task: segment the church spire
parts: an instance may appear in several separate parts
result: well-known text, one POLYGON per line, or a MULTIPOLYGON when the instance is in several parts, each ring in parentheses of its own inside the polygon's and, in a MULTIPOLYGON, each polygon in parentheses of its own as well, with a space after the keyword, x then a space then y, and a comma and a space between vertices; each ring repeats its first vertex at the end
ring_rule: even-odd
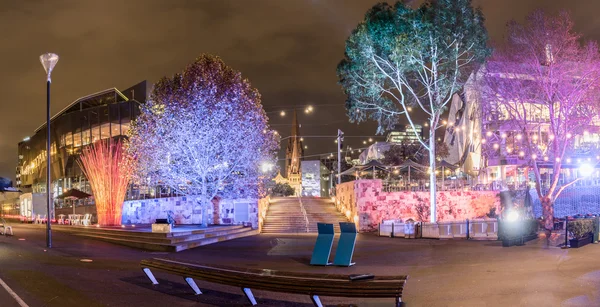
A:
POLYGON ((300 126, 297 119, 297 114, 295 109, 293 112, 292 128, 291 135, 292 137, 297 136, 299 136, 299 130, 300 126))
POLYGON ((300 173, 300 162, 304 154, 303 149, 302 143, 300 135, 300 125, 297 118, 297 114, 295 109, 293 113, 292 124, 292 128, 286 152, 286 173, 288 177, 291 175, 300 173))

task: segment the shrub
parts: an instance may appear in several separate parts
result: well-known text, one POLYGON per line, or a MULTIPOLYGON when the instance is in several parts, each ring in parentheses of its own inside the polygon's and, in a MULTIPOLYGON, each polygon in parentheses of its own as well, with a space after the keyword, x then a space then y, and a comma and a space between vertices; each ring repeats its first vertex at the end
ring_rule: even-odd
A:
POLYGON ((295 194, 295 191, 293 187, 292 187, 287 183, 278 183, 273 187, 272 192, 274 195, 285 196, 290 196, 295 194))
POLYGON ((576 219, 568 222, 567 226, 567 230, 572 237, 576 239, 580 239, 588 235, 593 233, 594 229, 594 219, 576 219))
POLYGON ((498 216, 496 212, 496 207, 491 207, 489 211, 490 212, 485 215, 489 218, 497 218, 498 216))

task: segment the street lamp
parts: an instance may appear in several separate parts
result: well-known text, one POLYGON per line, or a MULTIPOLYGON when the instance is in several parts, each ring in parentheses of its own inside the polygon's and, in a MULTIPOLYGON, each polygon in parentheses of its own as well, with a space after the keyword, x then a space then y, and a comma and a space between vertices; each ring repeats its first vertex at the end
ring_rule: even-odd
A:
POLYGON ((47 151, 46 155, 47 163, 47 172, 46 185, 47 199, 46 244, 47 248, 51 248, 52 244, 51 227, 51 207, 52 203, 51 188, 51 150, 50 127, 50 121, 51 117, 50 112, 50 95, 51 75, 52 71, 59 59, 59 55, 52 53, 48 53, 40 55, 40 61, 44 68, 47 74, 47 120, 46 125, 47 131, 47 142, 46 147, 47 151))

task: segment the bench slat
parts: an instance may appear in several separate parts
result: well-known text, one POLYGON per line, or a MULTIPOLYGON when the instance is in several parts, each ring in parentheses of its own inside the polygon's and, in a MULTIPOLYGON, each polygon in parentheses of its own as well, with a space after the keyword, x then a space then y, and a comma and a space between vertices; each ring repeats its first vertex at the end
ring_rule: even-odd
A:
POLYGON ((218 268, 160 259, 141 261, 142 267, 152 268, 187 277, 192 277, 206 281, 233 286, 250 288, 260 290, 302 294, 344 297, 401 297, 403 289, 407 276, 395 276, 395 279, 375 279, 363 281, 349 281, 347 276, 343 275, 346 279, 329 279, 330 275, 322 274, 310 274, 312 278, 291 277, 284 276, 284 272, 278 272, 278 276, 253 273, 263 271, 254 269, 252 273, 245 273, 238 269, 220 271, 218 268), (318 276, 326 277, 319 280, 318 276))
MULTIPOLYGON (((338 279, 346 281, 349 279, 348 275, 338 274, 307 273, 297 272, 292 272, 275 270, 246 268, 243 269, 234 267, 218 265, 206 265, 180 262, 172 260, 160 258, 154 258, 152 259, 142 261, 147 263, 155 261, 161 264, 166 262, 178 265, 183 265, 200 269, 220 271, 226 270, 241 273, 243 274, 248 273, 260 275, 273 276, 296 277, 309 278, 313 277, 319 279, 338 279)), ((375 276, 374 280, 393 280, 406 279, 406 275, 400 275, 396 276, 375 276)))
POLYGON ((216 271, 209 272, 201 270, 169 264, 143 263, 142 265, 159 269, 173 270, 177 270, 181 273, 185 273, 208 277, 213 276, 221 276, 229 278, 264 280, 270 280, 279 281, 283 283, 304 284, 312 285, 315 282, 326 282, 331 285, 353 288, 358 287, 362 288, 379 287, 387 287, 400 284, 404 281, 402 279, 394 280, 378 280, 374 279, 370 280, 356 281, 351 282, 347 277, 345 280, 335 280, 310 278, 306 279, 295 277, 289 278, 285 276, 260 276, 226 272, 216 271))

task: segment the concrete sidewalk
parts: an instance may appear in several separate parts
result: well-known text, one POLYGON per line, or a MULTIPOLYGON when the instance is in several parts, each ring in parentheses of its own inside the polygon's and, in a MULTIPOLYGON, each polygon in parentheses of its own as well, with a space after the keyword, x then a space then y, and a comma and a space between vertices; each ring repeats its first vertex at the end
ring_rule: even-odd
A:
MULTIPOLYGON (((43 231, 23 228, 15 225, 16 237, 0 237, 0 276, 31 306, 189 306, 247 306, 240 289, 197 281, 204 294, 193 296, 182 279, 158 272, 157 276, 162 284, 152 287, 139 269, 139 261, 145 258, 156 257, 211 264, 308 272, 332 272, 345 274, 368 273, 379 275, 406 274, 410 276, 406 286, 404 300, 407 306, 600 306, 600 245, 589 245, 579 249, 544 248, 542 240, 528 242, 526 246, 503 248, 500 242, 466 241, 411 240, 381 237, 370 234, 359 234, 354 257, 356 265, 352 267, 313 267, 309 265, 315 235, 258 235, 210 245, 174 254, 151 253, 59 233, 54 234, 54 249, 44 252, 45 239, 43 231), (92 263, 79 262, 84 258, 93 259, 92 263), (19 241, 20 236, 27 240, 19 241)), ((311 306, 309 297, 269 292, 254 291, 261 306, 311 306)), ((322 297, 323 303, 329 305, 392 306, 393 299, 362 300, 322 297)))

